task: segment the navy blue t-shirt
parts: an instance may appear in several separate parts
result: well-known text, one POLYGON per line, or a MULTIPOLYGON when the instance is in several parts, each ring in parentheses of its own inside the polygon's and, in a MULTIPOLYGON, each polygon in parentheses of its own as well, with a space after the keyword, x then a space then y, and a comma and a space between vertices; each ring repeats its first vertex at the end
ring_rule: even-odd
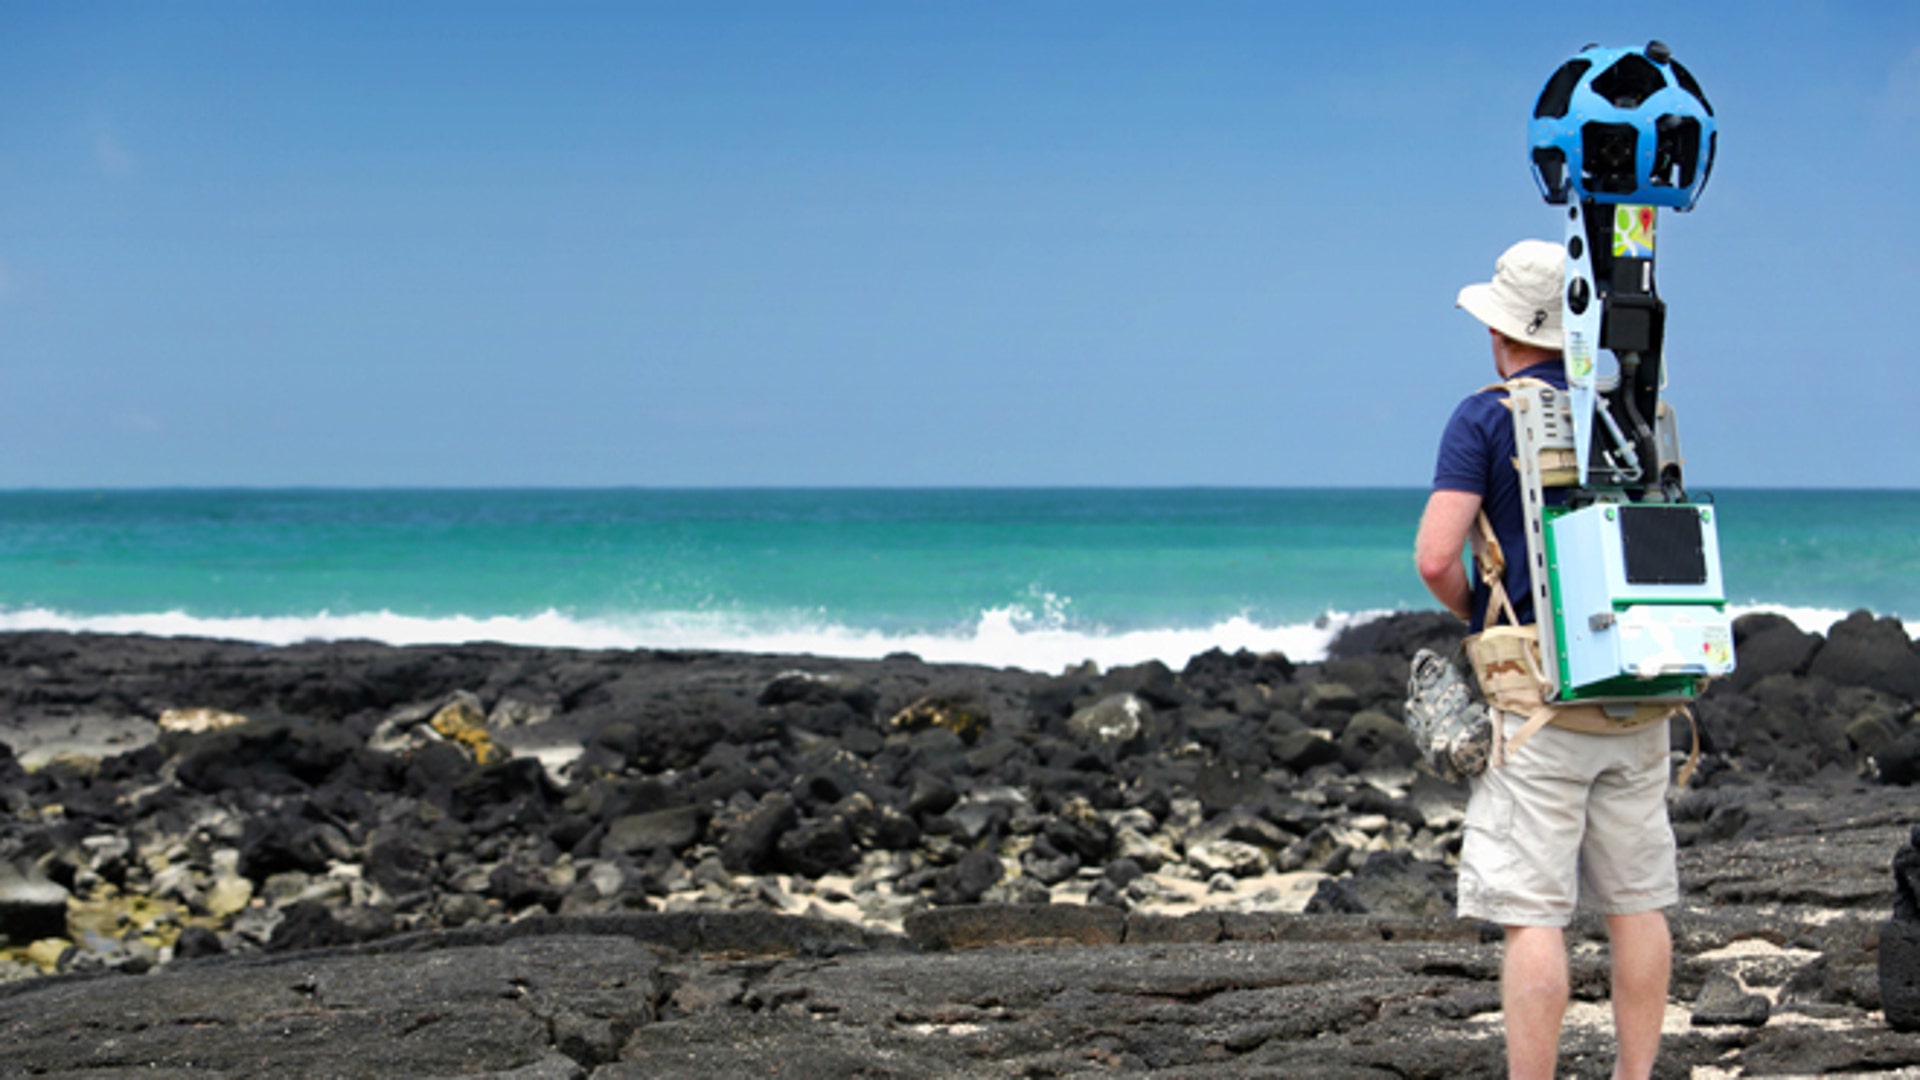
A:
MULTIPOLYGON (((1432 488, 1479 495, 1507 562, 1504 586, 1522 624, 1533 622, 1531 580, 1527 565, 1523 502, 1512 419, 1503 389, 1496 387, 1469 396, 1456 408, 1442 435, 1432 488)), ((1558 358, 1517 372, 1514 378, 1535 378, 1564 390, 1567 384, 1563 363, 1558 358)), ((1477 633, 1484 625, 1491 591, 1481 582, 1477 570, 1472 575, 1471 629, 1477 633)), ((1558 502, 1557 492, 1547 492, 1548 502, 1558 502)))

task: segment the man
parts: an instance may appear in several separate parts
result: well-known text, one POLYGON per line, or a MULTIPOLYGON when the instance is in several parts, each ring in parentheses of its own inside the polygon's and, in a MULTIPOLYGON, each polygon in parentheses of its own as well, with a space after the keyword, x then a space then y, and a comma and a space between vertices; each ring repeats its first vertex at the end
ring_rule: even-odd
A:
MULTIPOLYGON (((1663 722, 1625 734, 1593 735, 1548 725, 1497 767, 1471 780, 1459 874, 1459 915, 1503 925, 1506 935, 1501 982, 1510 1077, 1552 1078, 1570 986, 1564 930, 1579 901, 1604 914, 1611 946, 1613 1010, 1618 1046, 1615 1079, 1650 1077, 1664 1019, 1672 946, 1663 908, 1678 901, 1675 845, 1666 812, 1668 731, 1663 722)), ((1515 438, 1503 391, 1496 388, 1473 394, 1456 409, 1443 434, 1433 486, 1415 541, 1418 571, 1435 598, 1479 631, 1487 620, 1488 589, 1464 568, 1461 553, 1478 514, 1485 509, 1507 560, 1505 588, 1522 622, 1533 622, 1515 438)), ((1527 239, 1500 256, 1492 281, 1462 288, 1456 303, 1488 327, 1495 369, 1502 380, 1526 376, 1565 388, 1560 314, 1565 252, 1559 244, 1527 239)), ((1523 718, 1501 713, 1510 737, 1523 718)))

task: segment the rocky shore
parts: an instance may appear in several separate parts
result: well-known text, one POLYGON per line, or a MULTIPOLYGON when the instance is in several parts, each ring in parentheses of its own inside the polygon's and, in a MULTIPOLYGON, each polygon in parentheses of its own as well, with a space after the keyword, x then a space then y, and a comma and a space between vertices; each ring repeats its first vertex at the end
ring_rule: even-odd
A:
MULTIPOLYGON (((1497 930, 1450 917, 1464 791, 1418 771, 1400 716, 1409 655, 1458 642, 1456 619, 1412 613, 1350 630, 1322 663, 1212 651, 1186 663, 1038 674, 918 661, 475 646, 400 648, 353 642, 272 648, 220 641, 36 633, 0 634, 0 1075, 627 1076, 1491 1076, 1500 1061, 1497 930)), ((1920 1073, 1920 854, 1913 854, 1920 762, 1920 656, 1898 622, 1857 613, 1820 636, 1765 615, 1738 624, 1739 669, 1699 703, 1700 769, 1673 804, 1684 891, 1662 1076, 1920 1073)), ((1607 1075, 1606 966, 1597 924, 1578 922, 1568 1075, 1607 1075)), ((1691 748, 1689 724, 1675 723, 1676 760, 1691 748)))

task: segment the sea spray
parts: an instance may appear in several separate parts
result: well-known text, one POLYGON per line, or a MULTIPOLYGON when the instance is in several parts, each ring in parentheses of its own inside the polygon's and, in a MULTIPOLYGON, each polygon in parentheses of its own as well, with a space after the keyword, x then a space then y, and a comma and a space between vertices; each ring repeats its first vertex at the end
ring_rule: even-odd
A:
MULTIPOLYGON (((1318 662, 1342 630, 1389 613, 1331 613, 1307 623, 1267 626, 1238 615, 1208 626, 1102 632, 1031 619, 1022 608, 995 608, 983 612, 972 623, 949 632, 888 632, 823 622, 765 620, 758 623, 701 612, 658 613, 624 618, 576 618, 551 609, 529 616, 422 618, 388 611, 300 616, 198 617, 177 611, 87 616, 40 609, 0 611, 0 631, 41 630, 230 639, 271 645, 358 639, 397 645, 422 645, 488 641, 519 645, 597 649, 707 650, 874 659, 905 652, 930 662, 965 663, 1051 672, 1090 661, 1103 669, 1155 660, 1179 670, 1193 656, 1212 649, 1284 654, 1297 662, 1318 662)), ((1736 608, 1736 614, 1773 610, 1810 632, 1823 633, 1846 612, 1815 609, 1736 608)))

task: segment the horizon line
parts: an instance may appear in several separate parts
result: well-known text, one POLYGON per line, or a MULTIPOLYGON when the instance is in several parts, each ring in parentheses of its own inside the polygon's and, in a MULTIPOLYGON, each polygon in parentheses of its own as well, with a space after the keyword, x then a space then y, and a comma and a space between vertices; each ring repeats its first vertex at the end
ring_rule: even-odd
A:
MULTIPOLYGON (((678 492, 1073 492, 1077 491, 1352 492, 1425 492, 1431 490, 1427 485, 1365 484, 1050 483, 1014 484, 845 484, 722 483, 718 484, 209 484, 42 486, 0 487, 0 495, 156 494, 169 493, 393 493, 678 492)), ((1711 496, 1715 491, 1920 494, 1920 487, 1802 484, 1780 485, 1729 484, 1695 488, 1693 494, 1711 496)))

